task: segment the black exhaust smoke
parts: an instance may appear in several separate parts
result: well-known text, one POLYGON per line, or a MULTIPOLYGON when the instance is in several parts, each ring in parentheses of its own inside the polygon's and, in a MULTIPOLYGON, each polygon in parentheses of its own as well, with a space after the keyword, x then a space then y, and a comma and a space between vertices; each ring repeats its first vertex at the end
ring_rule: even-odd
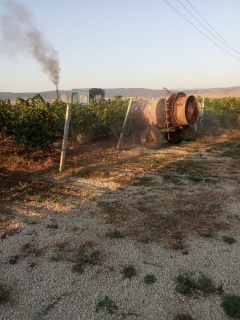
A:
POLYGON ((5 13, 1 14, 0 20, 3 43, 2 50, 7 54, 14 55, 19 52, 27 52, 33 55, 36 60, 40 63, 43 72, 47 74, 52 82, 58 87, 60 69, 59 64, 58 55, 52 44, 48 43, 40 30, 35 26, 33 14, 23 5, 12 0, 6 2, 5 9, 5 13))

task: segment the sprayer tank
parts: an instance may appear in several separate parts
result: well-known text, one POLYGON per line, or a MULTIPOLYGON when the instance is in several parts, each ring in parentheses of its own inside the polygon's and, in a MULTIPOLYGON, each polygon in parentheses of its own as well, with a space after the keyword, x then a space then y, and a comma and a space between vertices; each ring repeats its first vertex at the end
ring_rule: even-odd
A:
POLYGON ((185 93, 181 92, 180 93, 172 94, 168 99, 162 98, 139 102, 135 104, 133 104, 132 108, 134 120, 134 125, 135 129, 141 130, 147 127, 155 127, 161 129, 172 129, 180 127, 187 126, 191 125, 197 122, 199 115, 199 109, 197 99, 192 95, 187 97, 185 93))

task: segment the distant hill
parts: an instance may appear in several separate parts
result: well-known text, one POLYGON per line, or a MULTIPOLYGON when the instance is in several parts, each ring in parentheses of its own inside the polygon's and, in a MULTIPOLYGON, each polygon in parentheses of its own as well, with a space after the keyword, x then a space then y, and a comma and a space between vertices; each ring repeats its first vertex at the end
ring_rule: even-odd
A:
MULTIPOLYGON (((155 98, 163 96, 164 94, 163 90, 157 90, 141 88, 117 88, 113 89, 105 89, 106 98, 111 98, 119 95, 123 97, 128 97, 149 98, 155 98)), ((235 86, 237 87, 221 88, 198 89, 184 90, 185 89, 177 90, 169 90, 172 92, 177 92, 182 91, 188 95, 192 95, 212 98, 235 97, 240 97, 240 86, 235 86)), ((33 96, 38 93, 47 101, 51 101, 56 99, 56 91, 46 91, 42 92, 24 92, 20 93, 6 92, 0 92, 0 101, 8 98, 13 101, 17 97, 25 99, 29 98, 33 96)), ((65 91, 63 90, 59 90, 59 93, 64 92, 70 93, 69 89, 65 91)))

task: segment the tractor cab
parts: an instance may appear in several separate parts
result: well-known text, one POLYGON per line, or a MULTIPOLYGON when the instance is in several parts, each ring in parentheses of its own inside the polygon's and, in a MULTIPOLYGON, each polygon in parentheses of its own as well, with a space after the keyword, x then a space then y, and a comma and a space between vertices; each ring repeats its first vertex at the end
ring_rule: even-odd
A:
POLYGON ((90 100, 100 100, 100 99, 105 97, 105 91, 102 89, 96 88, 92 88, 90 89, 72 89, 71 94, 71 101, 73 105, 85 106, 89 106, 90 102, 90 100))

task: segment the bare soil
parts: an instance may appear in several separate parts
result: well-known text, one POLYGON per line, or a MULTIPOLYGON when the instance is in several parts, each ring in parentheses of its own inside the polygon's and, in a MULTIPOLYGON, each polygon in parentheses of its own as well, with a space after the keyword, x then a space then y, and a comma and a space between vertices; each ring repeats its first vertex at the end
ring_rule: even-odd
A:
POLYGON ((140 319, 160 319, 169 320, 178 319, 179 314, 190 314, 198 320, 228 319, 220 305, 224 294, 239 295, 240 191, 240 131, 234 131, 215 136, 203 135, 190 130, 181 145, 171 145, 166 141, 161 149, 154 151, 143 149, 137 136, 125 138, 122 151, 117 151, 117 138, 101 140, 75 146, 68 144, 65 171, 59 174, 61 141, 57 141, 52 149, 44 152, 38 150, 30 152, 20 148, 12 141, 0 140, 0 251, 2 255, 0 269, 2 277, 0 287, 9 289, 11 296, 10 300, 0 305, 2 319, 79 319, 140 319), (175 291, 175 279, 180 273, 196 277, 201 274, 211 277, 215 290, 207 295, 197 291, 193 297, 186 297, 175 291), (120 307, 116 314, 110 315, 106 311, 96 312, 96 308, 106 295, 120 307), (131 265, 137 270, 137 276, 127 281, 123 276, 123 267, 131 265), (150 286, 145 284, 142 277, 147 275, 154 275, 158 281, 150 286), (230 239, 232 245, 225 243, 223 239, 230 239), (84 273, 79 274, 83 267, 84 273))
POLYGON ((58 173, 61 141, 56 142, 55 147, 48 151, 36 151, 29 153, 25 150, 20 148, 12 141, 6 140, 0 143, 0 199, 1 203, 0 216, 0 227, 1 239, 20 230, 21 224, 38 215, 38 208, 45 205, 54 213, 71 210, 75 208, 81 203, 97 204, 99 210, 89 210, 89 215, 100 215, 106 223, 110 222, 123 231, 126 236, 135 237, 143 242, 161 241, 176 249, 183 249, 185 245, 185 240, 189 235, 200 234, 211 235, 218 231, 228 229, 239 221, 239 211, 231 214, 225 210, 230 198, 235 199, 235 207, 239 206, 239 186, 240 176, 239 150, 240 146, 238 136, 221 135, 217 137, 207 136, 200 138, 192 132, 180 146, 171 145, 166 142, 161 150, 153 151, 143 149, 136 138, 131 137, 125 138, 123 151, 116 150, 117 139, 108 139, 96 141, 73 148, 70 143, 68 148, 65 169, 63 173, 58 173), (231 153, 233 145, 237 153, 231 153))

